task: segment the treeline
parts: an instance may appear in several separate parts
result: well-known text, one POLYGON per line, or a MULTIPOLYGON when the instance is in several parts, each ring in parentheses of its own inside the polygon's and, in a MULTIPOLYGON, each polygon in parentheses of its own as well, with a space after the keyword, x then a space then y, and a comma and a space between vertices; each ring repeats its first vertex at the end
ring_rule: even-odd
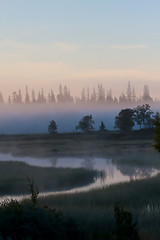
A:
POLYGON ((127 91, 126 89, 125 94, 123 91, 119 97, 114 97, 112 93, 112 89, 111 89, 107 91, 106 92, 102 84, 98 84, 97 88, 94 87, 91 91, 89 87, 82 89, 81 96, 79 97, 73 97, 70 92, 70 91, 67 86, 64 86, 64 87, 60 84, 58 92, 56 95, 52 89, 49 93, 45 94, 43 89, 37 93, 33 90, 30 93, 27 86, 26 87, 25 94, 24 97, 20 89, 18 91, 14 91, 11 95, 8 96, 8 100, 6 102, 4 99, 2 92, 0 92, 0 103, 11 104, 49 104, 62 103, 85 104, 93 104, 97 103, 104 104, 106 103, 111 104, 122 104, 139 103, 137 104, 144 103, 148 103, 153 101, 153 99, 150 95, 149 88, 147 85, 144 85, 143 93, 141 96, 137 96, 134 87, 131 86, 130 82, 128 82, 127 91))
MULTIPOLYGON (((157 115, 155 116, 154 117, 154 113, 151 109, 150 105, 148 104, 142 104, 144 105, 139 105, 135 108, 133 109, 129 108, 123 109, 119 112, 118 116, 115 117, 115 124, 114 128, 118 128, 121 132, 126 133, 131 131, 135 125, 139 126, 140 130, 143 128, 152 128, 155 123, 155 119, 157 115)), ((95 123, 92 114, 82 117, 77 126, 75 126, 75 130, 79 130, 87 133, 94 130, 94 125, 95 123)), ((48 126, 48 132, 52 134, 56 133, 58 128, 56 123, 53 119, 48 126)), ((103 121, 101 121, 101 123, 99 127, 99 132, 106 132, 106 128, 103 121)))

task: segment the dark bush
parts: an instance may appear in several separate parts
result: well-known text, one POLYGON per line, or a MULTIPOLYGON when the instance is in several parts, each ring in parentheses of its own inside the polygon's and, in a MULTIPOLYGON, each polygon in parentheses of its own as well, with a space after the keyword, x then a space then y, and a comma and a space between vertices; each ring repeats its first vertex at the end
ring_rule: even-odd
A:
POLYGON ((71 218, 62 214, 62 213, 55 210, 56 209, 52 209, 45 207, 35 206, 29 202, 20 203, 16 201, 12 200, 11 201, 5 202, 0 206, 0 235, 3 240, 9 238, 13 240, 31 239, 46 240, 51 239, 58 240, 63 239, 68 240, 77 239, 75 240, 86 239, 85 236, 83 229, 82 231, 82 227, 78 224, 71 218))

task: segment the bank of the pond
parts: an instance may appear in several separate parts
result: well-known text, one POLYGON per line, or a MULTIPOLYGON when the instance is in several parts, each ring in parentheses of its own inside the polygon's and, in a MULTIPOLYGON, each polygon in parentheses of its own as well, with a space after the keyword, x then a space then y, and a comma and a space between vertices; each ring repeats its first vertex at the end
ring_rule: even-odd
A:
POLYGON ((53 191, 59 191, 72 189, 72 188, 85 186, 89 184, 94 183, 95 179, 99 176, 100 172, 93 170, 89 170, 82 168, 70 169, 72 168, 57 168, 49 167, 44 168, 40 167, 30 166, 24 163, 18 162, 0 162, 0 196, 7 195, 28 194, 27 178, 32 179, 38 187, 40 192, 53 191))
MULTIPOLYGON (((113 210, 115 202, 119 202, 122 206, 132 212, 135 218, 137 219, 140 232, 141 232, 142 239, 160 240, 160 225, 159 221, 160 207, 160 190, 159 186, 160 182, 160 173, 157 176, 150 179, 146 179, 137 181, 132 181, 127 183, 123 183, 110 186, 102 189, 96 190, 91 191, 83 193, 78 193, 67 195, 60 195, 47 197, 38 199, 41 205, 45 204, 53 208, 60 209, 64 212, 71 215, 78 219, 84 222, 89 230, 92 236, 98 234, 98 236, 105 236, 106 233, 111 230, 114 224, 113 217, 113 210)), ((102 237, 101 239, 106 239, 102 237)))

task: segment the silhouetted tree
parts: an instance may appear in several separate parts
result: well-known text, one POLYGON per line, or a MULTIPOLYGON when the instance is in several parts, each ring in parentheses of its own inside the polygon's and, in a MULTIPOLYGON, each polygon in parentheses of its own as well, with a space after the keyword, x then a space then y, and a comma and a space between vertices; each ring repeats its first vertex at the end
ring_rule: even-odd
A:
POLYGON ((22 97, 21 90, 19 88, 19 92, 17 96, 17 103, 22 103, 22 97))
POLYGON ((89 104, 90 101, 90 91, 88 86, 87 89, 87 98, 86 99, 89 104))
POLYGON ((143 125, 147 127, 151 127, 152 125, 152 119, 153 111, 151 111, 150 106, 149 104, 144 104, 141 106, 137 106, 134 110, 134 117, 135 121, 140 128, 141 129, 143 125))
POLYGON ((63 101, 66 102, 72 102, 73 101, 73 97, 70 95, 70 91, 68 90, 67 86, 64 86, 63 97, 63 101))
POLYGON ((105 132, 106 130, 105 126, 102 120, 100 127, 99 128, 100 133, 101 132, 105 132))
POLYGON ((61 83, 59 87, 59 92, 57 96, 57 102, 63 102, 63 91, 61 83))
POLYGON ((102 103, 105 102, 105 91, 102 85, 103 84, 98 84, 98 97, 97 101, 102 103))
POLYGON ((127 101, 130 102, 132 101, 132 93, 130 81, 128 82, 127 93, 127 101))
POLYGON ((94 103, 95 103, 97 99, 97 96, 96 91, 94 86, 93 91, 91 95, 91 102, 94 103))
POLYGON ((94 123, 93 116, 91 115, 87 115, 85 116, 81 119, 76 127, 76 130, 80 130, 79 129, 85 132, 89 132, 91 130, 95 128, 93 127, 94 123))
POLYGON ((28 91, 28 87, 26 85, 26 92, 25 99, 25 103, 30 103, 30 99, 28 91))
POLYGON ((152 101, 152 98, 150 97, 149 88, 147 85, 144 85, 143 97, 142 98, 144 102, 148 102, 152 101))
POLYGON ((125 133, 131 131, 134 125, 134 112, 133 110, 128 108, 129 109, 123 109, 119 112, 118 116, 115 117, 115 128, 119 128, 121 131, 125 133))
POLYGON ((51 92, 49 93, 47 99, 49 104, 50 103, 55 103, 56 101, 55 96, 52 89, 51 88, 51 92))
POLYGON ((108 103, 112 103, 113 101, 112 93, 112 89, 110 89, 107 93, 106 100, 108 103))
POLYGON ((134 87, 133 86, 132 93, 132 101, 135 102, 137 98, 136 95, 134 87))
POLYGON ((32 92, 32 97, 31 101, 32 103, 36 103, 35 91, 33 89, 32 92))
POLYGON ((82 102, 86 102, 86 91, 84 87, 82 90, 81 96, 81 100, 82 102))
POLYGON ((48 127, 48 132, 52 134, 56 133, 57 131, 57 125, 55 121, 53 120, 51 121, 50 122, 50 123, 48 127))
POLYGON ((157 149, 160 153, 160 117, 159 113, 157 113, 154 118, 153 123, 155 127, 155 133, 154 140, 155 144, 154 145, 155 149, 157 149))
POLYGON ((139 236, 137 229, 137 222, 135 221, 133 221, 133 217, 131 213, 129 211, 125 210, 117 204, 115 204, 114 211, 114 215, 115 219, 116 227, 115 233, 116 237, 117 240, 138 240, 140 239, 139 236))

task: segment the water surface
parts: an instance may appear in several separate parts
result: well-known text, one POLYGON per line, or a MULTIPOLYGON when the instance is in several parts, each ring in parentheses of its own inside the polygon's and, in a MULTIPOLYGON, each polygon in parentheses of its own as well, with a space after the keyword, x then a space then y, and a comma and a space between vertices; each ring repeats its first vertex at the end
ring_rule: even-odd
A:
MULTIPOLYGON (((67 194, 77 192, 88 191, 92 189, 104 187, 109 185, 118 183, 123 182, 127 182, 133 180, 137 180, 152 177, 159 173, 159 169, 154 168, 150 167, 142 167, 122 165, 118 165, 112 162, 112 159, 98 158, 89 157, 83 158, 74 158, 70 157, 64 158, 65 157, 59 158, 55 158, 57 157, 42 159, 38 158, 26 157, 28 156, 22 157, 16 157, 11 154, 7 154, 1 153, 0 156, 0 161, 14 161, 23 162, 31 166, 36 166, 45 168, 48 167, 55 167, 60 168, 58 167, 80 168, 80 167, 92 170, 93 169, 103 171, 104 174, 102 174, 97 178, 96 178, 94 183, 91 184, 84 187, 75 188, 70 190, 58 192, 44 192, 39 195, 43 196, 63 193, 67 194)), ((25 197, 19 196, 13 198, 17 198, 20 199, 25 197)), ((12 197, 14 196, 6 196, 8 197, 12 197)))

